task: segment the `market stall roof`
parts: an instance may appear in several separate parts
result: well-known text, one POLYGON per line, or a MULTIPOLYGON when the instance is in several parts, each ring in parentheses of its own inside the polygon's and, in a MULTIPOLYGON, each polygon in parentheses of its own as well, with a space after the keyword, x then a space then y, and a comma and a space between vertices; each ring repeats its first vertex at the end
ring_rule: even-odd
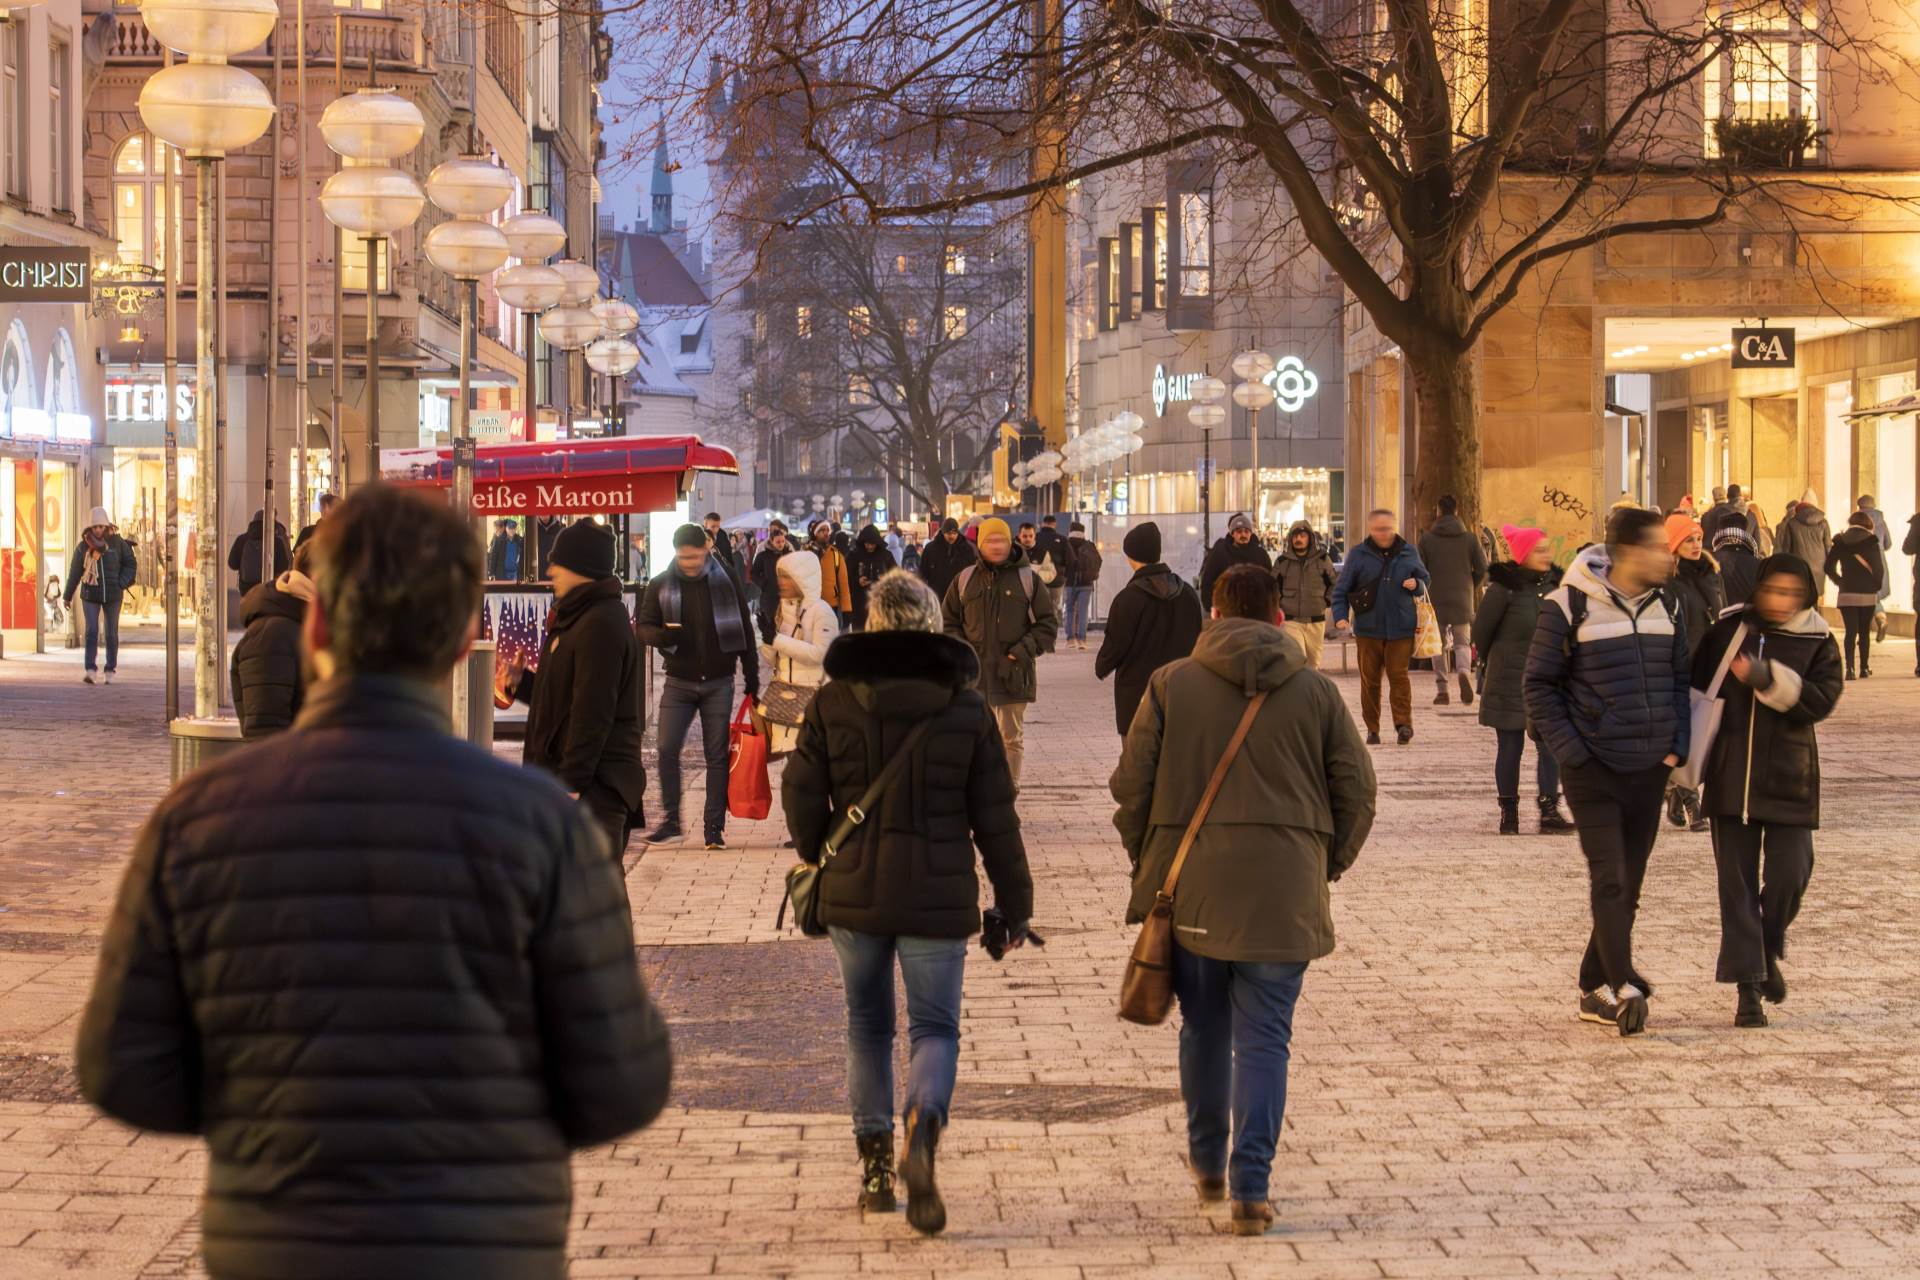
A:
POLYGON ((731 531, 745 531, 765 529, 775 521, 779 521, 784 525, 787 521, 779 512, 771 508, 764 508, 744 513, 722 522, 722 528, 731 531))
MULTIPOLYGON (((604 438, 478 446, 474 468, 474 511, 481 515, 581 515, 644 512, 671 509, 688 488, 694 471, 739 472, 733 453, 689 435, 604 438)), ((399 485, 446 488, 452 485, 453 457, 451 448, 382 450, 382 478, 399 485)))
POLYGON ((1895 399, 1870 407, 1850 412, 1843 416, 1848 420, 1861 420, 1920 413, 1920 392, 1910 392, 1895 399))

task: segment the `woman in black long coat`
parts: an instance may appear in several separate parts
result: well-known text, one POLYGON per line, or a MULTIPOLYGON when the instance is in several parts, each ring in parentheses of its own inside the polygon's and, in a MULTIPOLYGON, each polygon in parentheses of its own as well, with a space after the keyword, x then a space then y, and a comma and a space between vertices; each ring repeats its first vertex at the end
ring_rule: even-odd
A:
MULTIPOLYGON (((1498 741, 1495 768, 1501 834, 1519 834, 1519 770, 1529 729, 1522 687, 1528 650, 1534 634, 1542 599, 1557 587, 1562 574, 1552 563, 1544 530, 1505 525, 1502 532, 1516 559, 1491 565, 1488 586, 1472 622, 1472 641, 1484 670, 1478 721, 1496 731, 1498 741)), ((1545 833, 1570 831, 1574 827, 1558 810, 1559 771, 1556 759, 1535 739, 1539 831, 1545 833)))
POLYGON ((1783 1002, 1787 988, 1780 969, 1788 926, 1799 911, 1813 865, 1812 833, 1819 825, 1819 755, 1814 726, 1831 712, 1844 688, 1841 659, 1829 627, 1816 607, 1817 589, 1811 568, 1798 556, 1783 553, 1762 561, 1752 603, 1729 613, 1712 628, 1695 655, 1691 686, 1705 693, 1730 647, 1738 646, 1717 695, 1726 704, 1706 762, 1704 790, 1718 875, 1722 938, 1715 979, 1739 987, 1735 1024, 1744 1028, 1767 1025, 1763 1001, 1783 1002))

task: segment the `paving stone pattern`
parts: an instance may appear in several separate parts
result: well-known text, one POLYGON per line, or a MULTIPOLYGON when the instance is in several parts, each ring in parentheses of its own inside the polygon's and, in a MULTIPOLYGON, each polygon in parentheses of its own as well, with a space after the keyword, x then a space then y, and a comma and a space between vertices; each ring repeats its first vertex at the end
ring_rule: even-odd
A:
MULTIPOLYGON (((778 821, 731 826, 729 851, 629 849, 638 959, 677 1027, 679 1102, 653 1129, 576 1161, 575 1277, 825 1274, 1103 1276, 1920 1276, 1920 1036, 1915 1033, 1920 890, 1913 777, 1920 697, 1907 644, 1894 644, 1822 732, 1827 826, 1788 968, 1793 995, 1766 1031, 1734 1031, 1731 992, 1711 982, 1717 927, 1708 837, 1664 830, 1647 886, 1639 956, 1659 990, 1649 1035, 1629 1042, 1573 1019, 1573 974, 1586 929, 1585 874, 1572 838, 1494 836, 1490 735, 1466 708, 1428 708, 1429 684, 1417 678, 1416 742, 1377 749, 1383 808, 1371 843, 1334 895, 1340 950, 1311 969, 1296 1021, 1290 1106, 1274 1181, 1279 1227, 1263 1240, 1226 1235, 1224 1214, 1195 1204, 1182 1172, 1175 1028, 1132 1028, 1113 1017, 1114 983, 1127 948, 1125 861, 1113 839, 1105 781, 1117 751, 1108 697, 1081 653, 1044 660, 1021 802, 1046 946, 968 967, 961 1089, 940 1167, 953 1225, 941 1240, 917 1240, 898 1216, 860 1219, 842 1093, 841 1009, 831 952, 773 927, 789 853, 778 821)), ((73 655, 0 661, 0 1277, 197 1276, 195 1208, 206 1161, 196 1143, 132 1132, 75 1101, 68 1055, 100 925, 134 830, 166 785, 157 655, 135 648, 113 688, 82 687, 73 655)))

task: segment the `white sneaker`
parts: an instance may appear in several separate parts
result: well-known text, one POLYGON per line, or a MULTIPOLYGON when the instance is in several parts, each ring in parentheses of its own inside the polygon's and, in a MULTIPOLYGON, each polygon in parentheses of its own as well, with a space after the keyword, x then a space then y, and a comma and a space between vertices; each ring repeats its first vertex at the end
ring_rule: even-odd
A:
POLYGON ((85 671, 83 674, 83 683, 90 685, 96 684, 95 675, 92 671, 85 671))
POLYGON ((109 685, 113 683, 115 672, 109 671, 103 674, 102 682, 109 685))

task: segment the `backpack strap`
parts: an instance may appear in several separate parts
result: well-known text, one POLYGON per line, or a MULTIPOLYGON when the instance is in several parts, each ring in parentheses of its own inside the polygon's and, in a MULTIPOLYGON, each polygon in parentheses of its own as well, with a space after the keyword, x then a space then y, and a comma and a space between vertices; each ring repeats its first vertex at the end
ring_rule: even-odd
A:
POLYGON ((961 595, 963 596, 974 572, 976 565, 970 563, 959 571, 956 581, 961 595))
POLYGON ((1029 565, 1020 565, 1017 571, 1026 597, 1028 622, 1030 626, 1037 622, 1037 615, 1035 611, 1036 575, 1035 570, 1029 565))
POLYGON ((1563 646, 1563 654, 1570 658, 1578 642, 1578 632, 1587 613, 1587 595, 1576 587, 1568 586, 1568 605, 1569 627, 1563 646))

